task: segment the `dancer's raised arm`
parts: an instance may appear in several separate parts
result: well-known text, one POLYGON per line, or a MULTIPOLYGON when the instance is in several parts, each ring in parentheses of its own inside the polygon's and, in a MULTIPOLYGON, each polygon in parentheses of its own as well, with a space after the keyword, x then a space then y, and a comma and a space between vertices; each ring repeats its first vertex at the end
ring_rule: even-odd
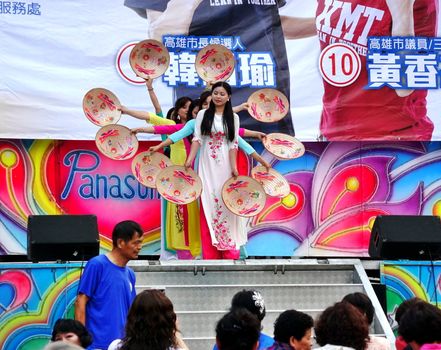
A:
POLYGON ((121 105, 121 107, 119 108, 122 114, 125 114, 133 117, 137 119, 144 120, 147 122, 151 121, 150 120, 150 113, 148 112, 136 110, 133 110, 129 109, 125 106, 121 105))
POLYGON ((152 126, 149 126, 145 127, 140 127, 131 129, 131 133, 137 135, 135 134, 142 133, 154 133, 154 127, 152 126))
POLYGON ((243 129, 243 135, 244 137, 260 139, 258 140, 262 141, 266 136, 266 134, 262 132, 247 129, 243 129))
POLYGON ((155 110, 155 114, 160 115, 162 115, 162 109, 156 94, 153 87, 153 79, 149 78, 147 79, 146 80, 146 85, 151 102, 155 110))

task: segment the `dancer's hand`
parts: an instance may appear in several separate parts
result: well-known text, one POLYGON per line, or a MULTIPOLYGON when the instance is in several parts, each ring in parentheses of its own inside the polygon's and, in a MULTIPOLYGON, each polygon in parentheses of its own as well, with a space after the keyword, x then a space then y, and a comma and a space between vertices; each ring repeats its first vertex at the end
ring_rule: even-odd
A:
POLYGON ((265 133, 256 131, 255 138, 260 139, 258 140, 263 141, 265 138, 266 140, 267 135, 265 133))
POLYGON ((249 103, 245 102, 237 106, 235 106, 233 107, 233 111, 234 113, 238 113, 244 110, 247 110, 249 105, 247 104, 249 103))
POLYGON ((122 114, 126 114, 126 112, 128 109, 128 108, 122 105, 120 106, 119 107, 118 105, 117 110, 121 111, 122 114))
POLYGON ((237 107, 241 109, 239 111, 247 110, 249 107, 249 106, 248 102, 244 102, 238 106, 237 107))
POLYGON ((187 159, 184 165, 186 171, 191 168, 192 163, 191 161, 187 159))
POLYGON ((148 152, 155 153, 153 152, 157 152, 159 151, 161 147, 160 145, 155 145, 157 146, 151 146, 148 150, 148 152))
POLYGON ((235 180, 239 174, 237 169, 232 169, 232 173, 231 171, 233 177, 234 177, 235 180))
POLYGON ((246 129, 244 129, 244 135, 245 137, 256 138, 262 141, 266 138, 267 135, 265 133, 257 131, 246 129))
POLYGON ((267 161, 263 160, 261 162, 262 166, 264 166, 265 167, 267 172, 269 172, 271 168, 271 166, 267 161))
POLYGON ((136 128, 130 129, 131 134, 137 135, 136 134, 144 132, 144 128, 140 127, 136 128))

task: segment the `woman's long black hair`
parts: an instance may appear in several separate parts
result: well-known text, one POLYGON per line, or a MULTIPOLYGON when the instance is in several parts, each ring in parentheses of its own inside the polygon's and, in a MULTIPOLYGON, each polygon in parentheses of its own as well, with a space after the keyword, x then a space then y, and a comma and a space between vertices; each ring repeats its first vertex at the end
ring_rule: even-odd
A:
MULTIPOLYGON (((234 120, 234 114, 232 108, 231 100, 230 99, 226 102, 223 114, 223 126, 224 132, 230 142, 234 140, 235 135, 234 120)), ((211 135, 211 131, 214 119, 215 109, 213 98, 210 103, 209 108, 205 111, 203 119, 201 125, 201 135, 211 135)), ((224 82, 218 82, 213 85, 212 89, 212 93, 218 87, 223 87, 226 91, 229 97, 232 94, 231 87, 228 83, 224 82)))

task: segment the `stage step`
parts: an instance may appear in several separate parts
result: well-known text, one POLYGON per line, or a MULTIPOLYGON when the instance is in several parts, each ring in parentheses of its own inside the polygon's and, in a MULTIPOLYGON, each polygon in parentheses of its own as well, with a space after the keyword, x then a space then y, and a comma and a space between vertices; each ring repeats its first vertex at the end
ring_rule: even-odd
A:
POLYGON ((178 271, 149 271, 149 273, 139 273, 137 276, 137 284, 142 285, 188 285, 205 284, 203 285, 252 284, 257 282, 260 284, 291 284, 306 283, 310 284, 345 283, 352 283, 354 279, 353 271, 344 270, 328 271, 315 271, 311 275, 311 271, 297 271, 287 270, 283 273, 280 271, 267 270, 265 271, 236 271, 228 276, 222 271, 195 271, 178 271))
POLYGON ((245 289, 254 289, 260 291, 264 298, 266 306, 270 309, 285 309, 289 308, 310 309, 323 309, 332 304, 337 300, 341 300, 343 296, 349 293, 364 291, 362 284, 279 284, 272 285, 257 284, 244 284, 240 285, 172 285, 166 286, 144 285, 137 285, 137 292, 144 289, 149 288, 164 289, 168 297, 173 301, 176 311, 205 311, 217 310, 226 308, 230 305, 232 296, 239 291, 245 289))
POLYGON ((232 296, 237 292, 244 289, 255 289, 261 292, 266 303, 267 314, 262 323, 265 334, 272 335, 274 321, 283 310, 296 309, 309 314, 315 319, 325 308, 342 299, 345 294, 356 292, 365 292, 373 301, 376 308, 376 317, 370 333, 386 334, 392 343, 393 335, 359 259, 297 259, 269 259, 264 260, 227 261, 193 261, 145 262, 139 261, 131 262, 130 266, 135 270, 137 278, 136 292, 149 288, 162 289, 172 301, 179 319, 180 329, 189 348, 193 350, 211 349, 215 341, 215 326, 217 322, 229 308, 232 296))
POLYGON ((210 337, 211 338, 203 337, 192 337, 190 338, 184 338, 186 344, 189 349, 192 350, 196 349, 197 350, 212 350, 215 343, 215 339, 210 337))

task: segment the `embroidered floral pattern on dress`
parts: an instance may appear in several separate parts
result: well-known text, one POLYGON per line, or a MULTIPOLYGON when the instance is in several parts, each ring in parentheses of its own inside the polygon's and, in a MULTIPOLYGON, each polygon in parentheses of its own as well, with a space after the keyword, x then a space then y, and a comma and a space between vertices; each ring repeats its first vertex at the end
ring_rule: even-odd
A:
POLYGON ((175 217, 176 227, 179 232, 183 231, 184 227, 184 206, 182 205, 176 205, 175 212, 175 217))
POLYGON ((218 163, 220 162, 219 155, 218 153, 222 146, 224 141, 225 135, 225 133, 218 131, 210 134, 210 141, 208 142, 210 157, 212 158, 218 163))
POLYGON ((218 250, 229 250, 236 249, 235 243, 228 234, 229 232, 229 228, 228 223, 224 214, 225 210, 219 199, 215 194, 213 194, 214 200, 214 212, 212 215, 212 220, 211 225, 213 229, 215 237, 218 242, 217 247, 218 250))

